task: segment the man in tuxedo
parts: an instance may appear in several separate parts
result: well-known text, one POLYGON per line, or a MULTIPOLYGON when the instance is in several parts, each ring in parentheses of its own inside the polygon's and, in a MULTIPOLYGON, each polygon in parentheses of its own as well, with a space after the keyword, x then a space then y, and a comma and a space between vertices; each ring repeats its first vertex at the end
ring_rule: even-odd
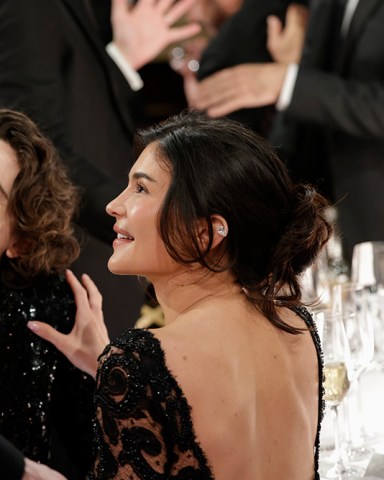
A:
MULTIPOLYGON (((218 71, 223 69, 250 62, 264 63, 274 61, 267 47, 267 19, 272 15, 278 17, 282 22, 286 15, 288 7, 294 3, 296 9, 300 3, 301 7, 298 14, 304 16, 303 21, 306 22, 306 8, 307 0, 257 0, 244 0, 241 7, 221 25, 216 36, 214 36, 203 53, 200 60, 200 67, 197 73, 197 77, 200 81, 218 71)), ((257 132, 265 136, 269 133, 275 113, 272 105, 255 108, 244 108, 231 113, 230 117, 247 125, 257 132)))
POLYGON ((249 64, 224 70, 208 78, 201 83, 195 105, 214 116, 226 115, 230 112, 243 107, 253 107, 277 103, 280 112, 275 121, 271 139, 291 160, 291 169, 298 179, 315 181, 322 177, 331 180, 332 198, 336 203, 339 211, 339 224, 347 258, 351 256, 353 246, 358 242, 384 240, 384 203, 381 192, 384 181, 384 63, 384 3, 380 0, 312 0, 307 36, 301 61, 298 67, 280 62, 272 64, 249 64))
POLYGON ((105 206, 126 187, 127 175, 132 163, 132 141, 134 133, 134 111, 137 100, 135 71, 151 60, 171 42, 178 41, 200 32, 198 26, 171 27, 190 6, 194 0, 182 0, 175 5, 141 0, 133 7, 128 8, 126 0, 113 0, 112 22, 114 43, 107 53, 105 46, 111 8, 109 0, 103 0, 109 8, 100 8, 101 0, 0 0, 0 106, 22 111, 31 117, 52 140, 69 170, 70 175, 83 194, 79 224, 87 230, 80 259, 73 269, 79 274, 85 272, 91 275, 103 294, 106 321, 112 338, 137 321, 145 296, 136 279, 113 276, 107 269, 107 261, 112 252, 111 245, 114 238, 113 219, 105 213, 105 206))

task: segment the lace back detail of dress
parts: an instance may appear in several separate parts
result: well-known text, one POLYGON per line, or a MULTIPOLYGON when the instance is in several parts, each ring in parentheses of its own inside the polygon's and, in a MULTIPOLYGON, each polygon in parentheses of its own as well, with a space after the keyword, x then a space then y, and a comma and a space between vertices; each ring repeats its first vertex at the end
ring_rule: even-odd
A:
POLYGON ((159 342, 148 330, 128 330, 119 340, 106 348, 101 358, 95 397, 97 417, 98 421, 95 427, 97 453, 93 478, 100 479, 149 480, 186 479, 212 480, 213 477, 203 452, 196 440, 192 424, 190 408, 178 384, 166 366, 163 352, 159 342))

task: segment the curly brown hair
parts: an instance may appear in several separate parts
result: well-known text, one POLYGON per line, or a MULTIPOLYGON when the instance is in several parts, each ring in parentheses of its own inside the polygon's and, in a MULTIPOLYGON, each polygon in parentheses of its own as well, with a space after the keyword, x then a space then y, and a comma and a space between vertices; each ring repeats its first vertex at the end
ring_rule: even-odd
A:
POLYGON ((72 221, 78 205, 78 192, 69 179, 65 168, 52 144, 29 118, 22 113, 7 109, 0 109, 0 139, 9 144, 16 154, 20 170, 15 180, 8 199, 8 210, 11 220, 11 226, 19 245, 19 257, 11 259, 4 255, 1 261, 0 275, 3 283, 21 286, 30 283, 39 276, 61 273, 78 257, 80 248, 74 232, 72 221))

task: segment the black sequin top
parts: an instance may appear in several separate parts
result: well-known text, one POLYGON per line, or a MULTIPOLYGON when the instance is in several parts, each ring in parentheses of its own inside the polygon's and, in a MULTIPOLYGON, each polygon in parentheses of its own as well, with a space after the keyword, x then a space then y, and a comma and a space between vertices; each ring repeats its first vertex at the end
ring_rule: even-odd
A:
MULTIPOLYGON (((103 480, 112 479, 129 480, 213 480, 214 477, 206 457, 196 439, 191 417, 191 409, 175 378, 166 366, 165 357, 160 343, 149 331, 137 329, 128 331, 106 348, 100 359, 95 399, 98 421, 95 427, 96 453, 96 462, 92 479, 103 480)), ((311 330, 318 354, 319 364, 319 378, 322 379, 322 359, 319 339, 310 315, 304 308, 296 308, 296 313, 302 317, 311 330)), ((314 448, 315 464, 314 479, 319 479, 318 470, 320 424, 324 408, 322 386, 321 380, 319 386, 319 413, 318 432, 314 448)))
POLYGON ((26 327, 27 320, 34 319, 48 323, 63 333, 68 333, 73 326, 76 308, 70 288, 63 277, 53 276, 39 281, 32 286, 21 289, 14 289, 6 287, 0 283, 0 432, 28 457, 55 466, 53 458, 60 457, 62 461, 73 464, 75 473, 71 478, 84 478, 92 463, 92 433, 94 412, 93 399, 95 384, 93 379, 71 365, 66 358, 51 345, 38 337, 26 327))

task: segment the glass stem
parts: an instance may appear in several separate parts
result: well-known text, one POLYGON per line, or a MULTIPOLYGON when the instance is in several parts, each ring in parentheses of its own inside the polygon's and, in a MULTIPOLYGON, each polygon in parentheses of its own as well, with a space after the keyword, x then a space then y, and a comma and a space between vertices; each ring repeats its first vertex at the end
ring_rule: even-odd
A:
POLYGON ((336 458, 336 472, 338 476, 339 480, 342 480, 342 475, 345 469, 343 460, 342 455, 341 446, 339 416, 339 406, 333 406, 332 409, 334 413, 334 439, 336 458))
POLYGON ((363 404, 361 388, 360 381, 360 375, 355 379, 356 385, 356 391, 357 411, 358 415, 357 416, 359 423, 359 429, 360 441, 366 437, 367 435, 363 419, 363 404))

